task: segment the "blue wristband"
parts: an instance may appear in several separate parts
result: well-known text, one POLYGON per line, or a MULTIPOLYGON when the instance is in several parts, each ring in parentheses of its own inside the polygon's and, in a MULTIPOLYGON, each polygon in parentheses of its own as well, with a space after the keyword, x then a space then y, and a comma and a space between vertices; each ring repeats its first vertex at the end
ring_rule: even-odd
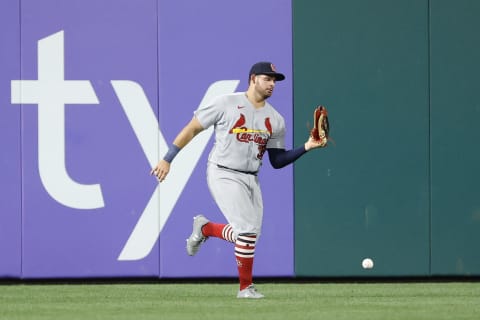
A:
POLYGON ((169 163, 171 163, 181 149, 177 146, 173 144, 172 144, 169 149, 167 153, 165 155, 163 159, 164 160, 169 163))

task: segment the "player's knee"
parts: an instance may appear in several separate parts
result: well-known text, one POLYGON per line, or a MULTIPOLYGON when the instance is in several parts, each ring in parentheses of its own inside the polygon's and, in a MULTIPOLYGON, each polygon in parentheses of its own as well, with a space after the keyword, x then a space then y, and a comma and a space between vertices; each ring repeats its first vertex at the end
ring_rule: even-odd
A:
POLYGON ((257 234, 253 233, 243 233, 238 235, 236 240, 235 243, 235 251, 237 256, 246 257, 253 257, 254 255, 257 238, 257 234))

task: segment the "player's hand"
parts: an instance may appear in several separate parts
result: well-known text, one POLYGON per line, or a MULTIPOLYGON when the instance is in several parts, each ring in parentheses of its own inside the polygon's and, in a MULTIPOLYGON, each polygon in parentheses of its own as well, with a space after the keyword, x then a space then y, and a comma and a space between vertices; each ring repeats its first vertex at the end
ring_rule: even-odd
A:
POLYGON ((161 182, 164 181, 170 170, 170 163, 169 163, 164 160, 160 160, 158 164, 151 170, 150 174, 156 176, 156 177, 160 183, 161 182))
POLYGON ((325 147, 326 146, 328 141, 326 137, 324 136, 323 138, 319 140, 315 140, 313 137, 309 137, 308 141, 305 144, 305 150, 308 151, 312 149, 325 147))

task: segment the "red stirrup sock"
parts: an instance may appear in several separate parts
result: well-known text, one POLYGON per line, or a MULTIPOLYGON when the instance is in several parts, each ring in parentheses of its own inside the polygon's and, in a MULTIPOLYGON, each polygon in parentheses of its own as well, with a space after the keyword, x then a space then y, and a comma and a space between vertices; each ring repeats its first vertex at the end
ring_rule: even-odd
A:
POLYGON ((240 290, 242 290, 249 286, 252 282, 253 265, 255 248, 256 240, 256 234, 240 234, 235 242, 235 254, 236 258, 239 277, 240 286, 240 290))
POLYGON ((206 237, 216 237, 231 242, 235 242, 234 237, 233 230, 230 224, 222 224, 210 222, 209 222, 202 227, 202 234, 206 237))

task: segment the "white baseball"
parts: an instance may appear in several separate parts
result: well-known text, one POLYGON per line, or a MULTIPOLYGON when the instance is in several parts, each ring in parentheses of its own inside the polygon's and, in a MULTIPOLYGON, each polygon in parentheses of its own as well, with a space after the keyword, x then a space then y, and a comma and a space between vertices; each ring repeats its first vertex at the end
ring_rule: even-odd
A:
POLYGON ((372 259, 369 258, 365 258, 362 262, 362 267, 365 269, 369 269, 373 268, 374 264, 372 259))

